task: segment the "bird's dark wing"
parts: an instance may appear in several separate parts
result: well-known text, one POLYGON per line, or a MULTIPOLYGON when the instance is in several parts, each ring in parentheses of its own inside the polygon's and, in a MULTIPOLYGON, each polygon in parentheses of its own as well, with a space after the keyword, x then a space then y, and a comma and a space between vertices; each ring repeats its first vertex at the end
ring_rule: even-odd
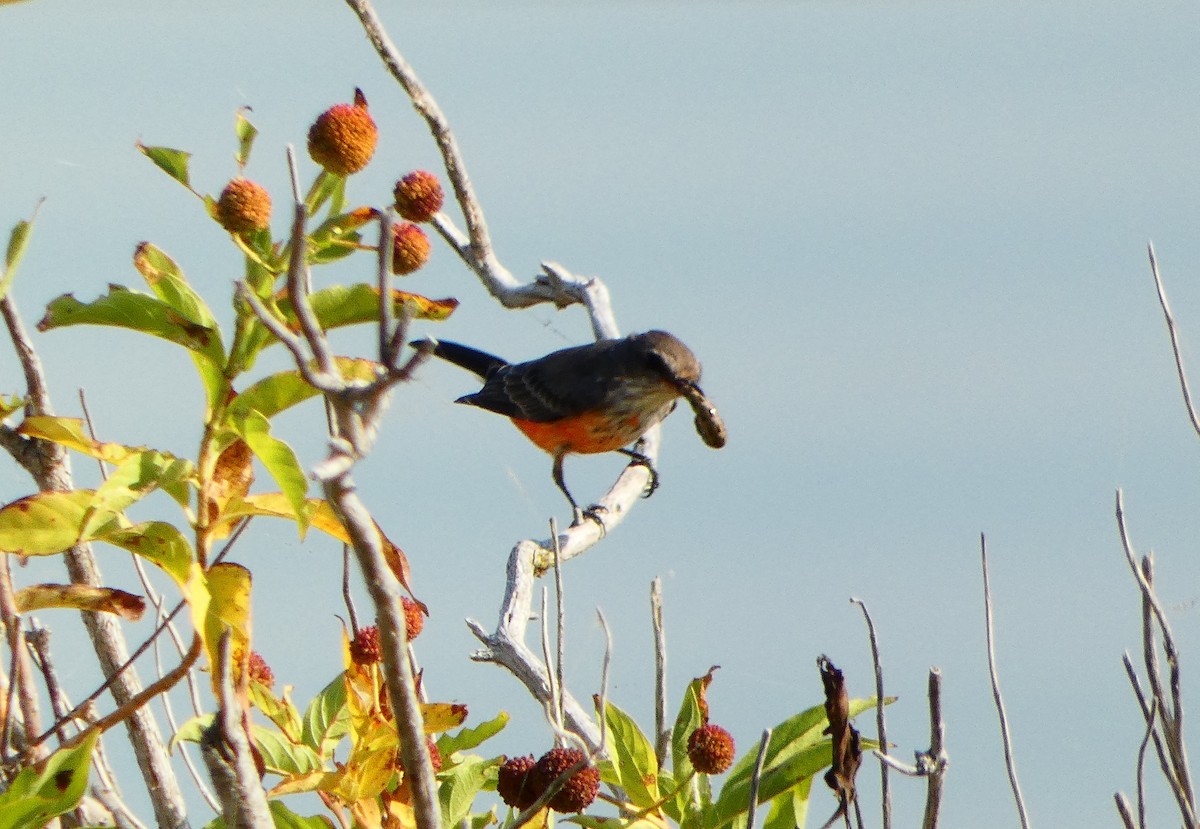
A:
MULTIPOLYGON (((510 407, 500 413, 536 422, 547 422, 580 414, 600 407, 613 389, 615 375, 623 370, 623 364, 612 350, 623 341, 608 340, 558 351, 537 360, 509 366, 495 375, 479 394, 486 395, 493 384, 499 385, 498 391, 510 407)), ((484 405, 494 411, 502 410, 484 405)))

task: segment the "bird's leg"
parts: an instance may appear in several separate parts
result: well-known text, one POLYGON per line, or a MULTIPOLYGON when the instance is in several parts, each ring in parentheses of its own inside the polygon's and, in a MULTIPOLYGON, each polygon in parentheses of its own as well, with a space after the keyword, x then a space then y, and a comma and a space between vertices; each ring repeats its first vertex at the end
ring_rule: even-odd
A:
POLYGON ((649 481, 642 497, 647 498, 651 496, 657 489, 660 483, 658 470, 656 468, 652 459, 643 453, 630 449, 621 448, 622 449, 615 450, 631 458, 630 465, 636 465, 643 466, 649 471, 649 481))
POLYGON ((563 471, 563 460, 566 453, 559 453, 554 456, 554 462, 552 472, 554 482, 570 503, 573 513, 573 521, 571 526, 577 526, 586 518, 593 520, 599 525, 603 534, 605 528, 604 522, 599 513, 605 509, 599 505, 594 505, 586 509, 582 509, 571 494, 566 486, 563 471))

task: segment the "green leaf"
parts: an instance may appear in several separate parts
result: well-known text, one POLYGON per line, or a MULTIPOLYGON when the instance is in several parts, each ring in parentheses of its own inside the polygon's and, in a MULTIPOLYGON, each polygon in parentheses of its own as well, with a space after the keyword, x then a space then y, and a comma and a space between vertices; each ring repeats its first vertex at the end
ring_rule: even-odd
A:
POLYGON ((253 142, 258 133, 257 129, 243 114, 245 110, 239 110, 236 115, 235 124, 235 132, 239 145, 236 157, 239 167, 244 167, 248 162, 253 142))
POLYGON ((102 541, 130 551, 162 569, 182 588, 187 584, 191 575, 194 555, 190 544, 176 527, 166 522, 152 521, 125 527, 111 527, 92 534, 92 540, 102 541))
POLYGON ((188 165, 191 154, 185 151, 164 147, 147 147, 139 142, 136 147, 157 166, 185 187, 191 189, 188 169, 188 165))
POLYGON ((300 714, 290 698, 290 686, 284 688, 283 697, 276 697, 269 687, 251 677, 249 685, 250 702, 261 711, 290 740, 295 743, 301 742, 301 728, 300 714))
POLYGON ((323 758, 329 757, 336 745, 347 732, 349 727, 349 717, 344 676, 340 674, 314 698, 304 713, 303 721, 302 740, 305 745, 313 749, 323 758))
POLYGON ((813 777, 806 777, 793 787, 771 801, 771 807, 762 825, 764 829, 794 829, 805 826, 809 799, 813 777))
MULTIPOLYGON (((765 768, 759 784, 759 803, 765 803, 792 789, 805 778, 811 778, 830 765, 832 757, 831 742, 827 738, 792 754, 785 760, 770 768, 765 768)), ((714 829, 725 825, 747 811, 750 789, 750 779, 746 777, 727 781, 715 803, 706 815, 705 826, 714 829)))
POLYGON ((708 776, 696 774, 687 753, 687 745, 690 734, 704 722, 700 701, 705 681, 704 677, 692 680, 685 693, 672 732, 671 742, 673 779, 678 782, 689 781, 666 806, 665 810, 680 823, 682 829, 694 829, 703 823, 704 817, 712 802, 711 782, 708 776))
POLYGON ((609 735, 609 746, 621 786, 625 791, 630 802, 640 809, 650 808, 660 800, 658 781, 659 769, 653 745, 645 736, 632 718, 609 701, 605 707, 604 713, 609 735))
POLYGON ((499 758, 487 759, 472 757, 466 761, 439 775, 438 793, 443 827, 455 827, 470 814, 475 797, 485 786, 490 778, 494 779, 496 772, 500 764, 499 758))
POLYGON ((75 747, 59 750, 38 764, 23 769, 12 782, 7 791, 0 794, 0 829, 39 829, 52 819, 73 809, 78 805, 86 789, 90 768, 91 753, 99 736, 99 730, 89 731, 75 747))
POLYGON ((216 715, 210 713, 196 716, 181 725, 172 737, 168 746, 168 751, 173 751, 177 744, 181 742, 199 743, 204 733, 211 725, 216 715))
POLYGON ((341 207, 338 203, 344 201, 345 177, 322 170, 316 177, 305 200, 308 216, 315 216, 325 202, 336 195, 331 212, 336 214, 341 212, 341 207))
MULTIPOLYGON (((31 219, 18 222, 11 231, 5 257, 5 268, 0 274, 0 300, 6 295, 15 277, 16 271, 27 247, 33 225, 33 217, 31 219)), ((33 215, 36 215, 36 207, 33 215)))
POLYGON ((273 437, 269 434, 270 422, 260 413, 251 409, 234 422, 234 426, 242 436, 253 453, 263 464, 279 486, 295 513, 302 537, 309 523, 309 512, 306 499, 308 481, 294 452, 288 444, 273 437))
POLYGON ((73 490, 66 492, 44 492, 18 499, 0 509, 0 550, 21 555, 46 555, 60 553, 77 543, 94 495, 93 490, 73 490))
POLYGON ((290 742, 280 733, 255 724, 252 731, 254 742, 261 754, 267 771, 285 776, 302 775, 322 770, 322 762, 314 750, 306 745, 298 745, 290 742))
MULTIPOLYGON (((377 287, 364 283, 351 285, 335 285, 314 292, 310 297, 310 303, 322 329, 329 330, 344 326, 377 321, 379 316, 379 296, 377 287)), ((393 289, 393 302, 397 312, 406 303, 410 305, 416 318, 439 321, 447 318, 458 305, 458 301, 452 298, 433 300, 414 294, 393 289)), ((289 299, 285 297, 279 300, 278 307, 289 323, 295 326, 294 316, 289 299)))
POLYGON ((218 369, 223 368, 225 360, 223 346, 218 331, 189 319, 161 299, 116 285, 109 285, 109 293, 89 303, 81 303, 70 294, 65 294, 51 301, 43 318, 38 324, 38 329, 43 332, 51 329, 84 324, 120 327, 157 337, 182 346, 205 357, 218 369))
MULTIPOLYGON (((280 372, 260 380, 243 391, 231 402, 227 410, 230 421, 235 422, 252 411, 256 411, 268 419, 289 408, 317 395, 317 391, 303 378, 298 370, 280 372)), ((378 377, 381 370, 380 364, 366 359, 338 357, 334 359, 344 379, 368 382, 378 377)))
MULTIPOLYGON (((805 777, 811 777, 831 764, 832 758, 830 738, 822 733, 828 724, 823 705, 817 705, 790 718, 773 729, 764 758, 764 771, 760 780, 759 803, 766 802, 789 790, 805 777)), ((750 784, 757 752, 746 752, 731 770, 714 806, 706 812, 704 826, 711 829, 722 826, 744 812, 748 804, 750 784)), ((875 707, 874 698, 850 700, 850 717, 875 707)), ((864 750, 870 745, 870 741, 863 740, 864 750)))
POLYGON ((447 757, 456 752, 467 751, 475 748, 498 733, 506 727, 510 718, 507 712, 501 711, 496 717, 473 728, 464 728, 455 734, 445 734, 437 740, 437 746, 443 756, 447 757))
MULTIPOLYGON (((204 300, 188 283, 181 269, 165 252, 149 243, 144 242, 138 246, 134 256, 134 265, 156 296, 191 324, 207 332, 220 344, 222 335, 218 324, 204 300)), ((219 362, 213 363, 214 353, 205 352, 205 358, 199 358, 193 350, 192 355, 205 387, 209 410, 219 402, 225 391, 222 373, 223 353, 219 362)))
POLYGON ((86 537, 92 536, 97 528, 110 524, 115 516, 120 514, 129 506, 159 488, 163 488, 183 507, 189 503, 187 481, 194 472, 191 462, 150 450, 133 456, 121 463, 95 491, 90 514, 81 530, 81 536, 86 537))
POLYGON ((332 824, 327 818, 320 816, 303 817, 291 811, 280 799, 268 800, 268 808, 271 814, 275 829, 331 829, 332 824))
POLYGON ((0 394, 0 422, 6 419, 12 414, 23 408, 27 402, 27 398, 14 395, 8 396, 0 394))

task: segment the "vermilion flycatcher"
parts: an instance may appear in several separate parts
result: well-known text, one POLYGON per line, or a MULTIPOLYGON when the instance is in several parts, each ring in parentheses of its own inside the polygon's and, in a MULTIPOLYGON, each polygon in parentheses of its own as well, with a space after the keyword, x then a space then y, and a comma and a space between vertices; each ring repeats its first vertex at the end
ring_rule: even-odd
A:
POLYGON ((563 458, 570 453, 586 454, 619 451, 651 470, 648 496, 657 487, 657 474, 649 458, 628 447, 672 411, 681 396, 694 408, 696 430, 707 445, 718 449, 726 443, 726 432, 720 416, 699 387, 701 367, 693 353, 676 337, 660 330, 651 332, 564 349, 529 362, 511 364, 500 358, 457 343, 437 341, 432 353, 478 375, 485 382, 481 390, 456 400, 507 416, 532 442, 553 456, 553 479, 572 506, 577 522, 582 513, 598 519, 594 512, 581 510, 563 480, 563 458))

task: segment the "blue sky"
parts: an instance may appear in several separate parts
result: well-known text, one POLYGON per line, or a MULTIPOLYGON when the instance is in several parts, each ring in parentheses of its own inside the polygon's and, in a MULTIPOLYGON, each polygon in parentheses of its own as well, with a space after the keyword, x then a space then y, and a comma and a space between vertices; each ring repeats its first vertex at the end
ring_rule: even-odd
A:
MULTIPOLYGON (((603 607, 617 637, 612 698, 645 721, 652 710, 648 581, 665 578, 673 690, 720 663, 712 709, 746 749, 764 727, 820 700, 815 658, 828 653, 860 695, 872 690, 865 632, 850 595, 868 601, 881 636, 898 755, 928 745, 924 688, 929 665, 944 671, 950 770, 945 825, 1014 826, 985 669, 978 536, 988 534, 998 627, 997 649, 1030 815, 1045 826, 1112 822, 1111 792, 1131 790, 1140 723, 1119 663, 1122 650, 1138 648, 1139 610, 1113 522, 1113 491, 1123 486, 1134 543, 1157 554, 1161 589, 1186 660, 1196 652, 1200 445, 1185 418, 1144 249, 1153 238, 1192 366, 1200 320, 1199 10, 1189 3, 772 3, 388 4, 380 14, 453 123, 504 263, 526 278, 546 259, 606 280, 623 330, 671 329, 705 362, 705 386, 730 426, 730 444, 718 453, 700 445, 684 416, 666 423, 661 490, 565 575, 571 605, 568 680, 581 697, 595 690, 602 643, 592 608, 603 607)), ((136 140, 192 150, 195 185, 214 194, 234 172, 232 116, 243 105, 261 132, 248 173, 285 199, 284 144, 299 144, 316 114, 362 87, 384 134, 374 163, 352 182, 352 198, 381 204, 400 173, 439 164, 432 142, 342 4, 261 2, 64 4, 37 0, 1 9, 0 222, 10 226, 47 197, 14 293, 30 325, 60 292, 91 299, 110 282, 138 284, 128 257, 143 238, 168 250, 222 314, 240 259, 196 201, 134 151, 136 140)), ((537 754, 550 744, 538 712, 506 673, 468 661, 474 644, 461 618, 495 619, 509 547, 564 516, 546 458, 501 419, 451 404, 473 381, 448 365, 431 365, 395 398, 379 449, 357 475, 363 495, 413 562, 415 586, 434 611, 419 649, 432 696, 468 702, 481 719, 504 706, 516 720, 494 750, 537 754)), ((181 351, 118 331, 75 329, 37 337, 61 413, 76 413, 80 386, 105 438, 194 454, 200 393, 181 351)), ((279 526, 255 528, 240 557, 255 573, 258 647, 303 700, 337 671, 338 555, 279 526)), ((462 300, 458 314, 432 332, 520 360, 587 339, 589 327, 580 309, 501 311, 444 247, 406 288, 462 300)), ((320 457, 323 417, 312 407, 289 414, 277 427, 309 463, 320 457)), ((567 476, 582 499, 600 494, 621 466, 615 458, 568 459, 567 476)), ((896 810, 912 823, 924 787, 900 781, 896 810)), ((28 493, 28 481, 0 472, 0 501, 28 493)), ((20 390, 13 357, 0 354, 1 392, 20 390)), ((65 647, 80 647, 69 622, 47 618, 65 647)), ((816 826, 834 805, 823 791, 814 797, 816 826)), ((92 670, 83 661, 66 669, 81 689, 92 670)), ((327 278, 361 279, 366 259, 327 278)), ((869 815, 875 766, 862 775, 869 815)), ((77 462, 81 486, 95 473, 77 462)), ((126 577, 113 556, 110 580, 126 577)))

